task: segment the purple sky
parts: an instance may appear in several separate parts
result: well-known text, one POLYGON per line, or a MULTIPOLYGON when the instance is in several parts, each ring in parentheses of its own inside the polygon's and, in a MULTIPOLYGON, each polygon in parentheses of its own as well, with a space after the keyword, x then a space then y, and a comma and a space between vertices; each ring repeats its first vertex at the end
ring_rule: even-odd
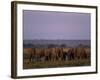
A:
POLYGON ((91 24, 90 22, 91 18, 89 13, 77 13, 69 12, 71 13, 67 12, 53 12, 49 11, 51 12, 45 11, 38 11, 24 10, 23 13, 23 39, 26 40, 42 39, 51 40, 61 39, 68 40, 90 40, 90 28, 91 24))

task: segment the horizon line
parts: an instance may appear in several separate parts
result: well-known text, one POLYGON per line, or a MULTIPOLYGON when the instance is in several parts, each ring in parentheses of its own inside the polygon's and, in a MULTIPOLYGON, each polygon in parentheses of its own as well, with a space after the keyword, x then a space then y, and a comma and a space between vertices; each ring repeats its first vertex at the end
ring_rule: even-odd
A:
POLYGON ((24 39, 27 40, 91 40, 89 39, 24 39))

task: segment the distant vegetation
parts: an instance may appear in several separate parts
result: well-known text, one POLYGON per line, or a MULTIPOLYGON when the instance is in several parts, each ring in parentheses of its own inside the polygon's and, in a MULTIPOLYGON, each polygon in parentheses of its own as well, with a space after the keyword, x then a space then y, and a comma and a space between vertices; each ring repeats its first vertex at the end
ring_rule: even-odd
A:
MULTIPOLYGON (((44 47, 49 47, 47 48, 52 47, 60 47, 65 48, 66 47, 71 47, 66 45, 67 44, 59 44, 61 45, 55 44, 34 44, 28 43, 30 44, 23 44, 23 47, 26 48, 32 48, 30 47, 37 48, 35 47, 39 48, 44 47)), ((82 44, 80 44, 75 47, 83 47, 90 48, 90 46, 82 44)))

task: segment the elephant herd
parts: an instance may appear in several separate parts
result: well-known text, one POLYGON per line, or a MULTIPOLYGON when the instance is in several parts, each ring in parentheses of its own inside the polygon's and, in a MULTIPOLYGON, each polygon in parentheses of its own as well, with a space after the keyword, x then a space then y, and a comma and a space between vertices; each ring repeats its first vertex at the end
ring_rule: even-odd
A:
POLYGON ((25 53, 29 55, 28 59, 30 62, 45 61, 58 61, 56 60, 65 61, 69 60, 82 59, 86 59, 90 57, 90 50, 86 50, 86 48, 61 48, 55 47, 57 48, 27 48, 29 49, 25 48, 24 51, 24 55, 25 53))

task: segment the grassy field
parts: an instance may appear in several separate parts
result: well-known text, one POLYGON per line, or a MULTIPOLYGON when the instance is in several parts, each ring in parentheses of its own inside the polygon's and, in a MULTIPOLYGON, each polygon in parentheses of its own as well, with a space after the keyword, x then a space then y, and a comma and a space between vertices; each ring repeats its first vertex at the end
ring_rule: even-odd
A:
POLYGON ((23 64, 23 69, 27 69, 40 68, 45 68, 58 67, 69 67, 82 66, 90 66, 91 64, 89 63, 91 63, 89 59, 76 60, 64 61, 53 61, 55 62, 51 61, 49 61, 45 62, 47 61, 33 62, 29 62, 26 58, 23 63, 24 65, 23 64))

